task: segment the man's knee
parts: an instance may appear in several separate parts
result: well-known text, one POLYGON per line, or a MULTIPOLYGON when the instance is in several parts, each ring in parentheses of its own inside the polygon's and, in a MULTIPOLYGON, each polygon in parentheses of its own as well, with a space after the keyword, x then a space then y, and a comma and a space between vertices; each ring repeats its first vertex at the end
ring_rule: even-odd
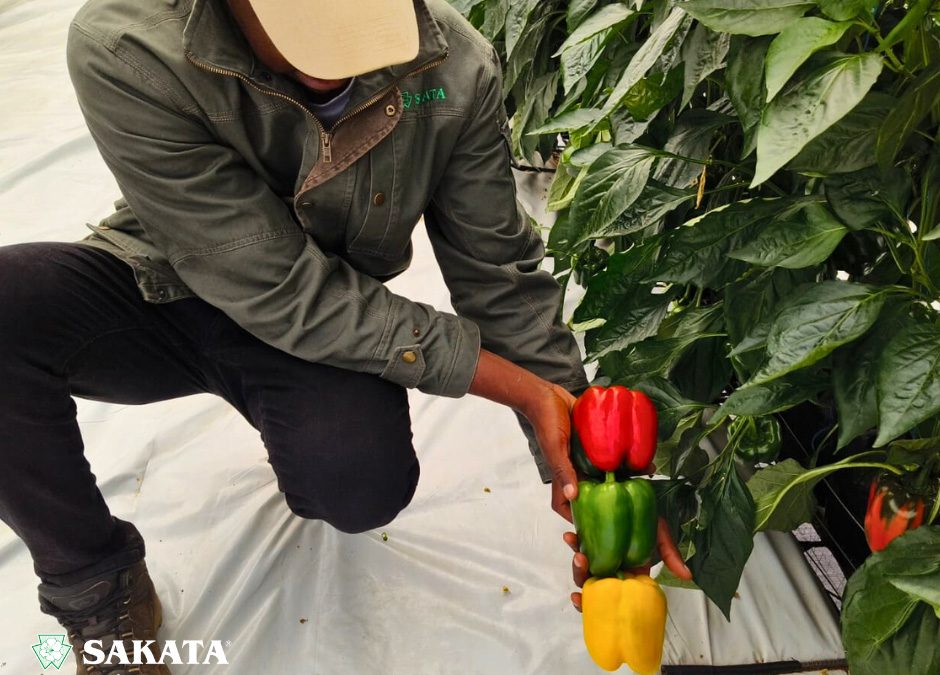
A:
POLYGON ((338 530, 350 534, 361 533, 387 525, 412 501, 421 471, 416 456, 409 465, 401 470, 391 467, 372 475, 352 474, 317 487, 313 486, 303 494, 285 492, 285 499, 292 513, 305 518, 323 520, 338 530))

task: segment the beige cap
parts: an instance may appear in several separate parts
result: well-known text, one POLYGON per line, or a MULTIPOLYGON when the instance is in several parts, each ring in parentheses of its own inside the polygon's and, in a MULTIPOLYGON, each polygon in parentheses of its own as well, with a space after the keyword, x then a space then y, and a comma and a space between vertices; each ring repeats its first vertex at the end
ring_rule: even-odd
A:
POLYGON ((248 0, 267 35, 286 60, 304 74, 321 79, 343 79, 412 60, 417 56, 419 48, 418 24, 412 0, 248 0))

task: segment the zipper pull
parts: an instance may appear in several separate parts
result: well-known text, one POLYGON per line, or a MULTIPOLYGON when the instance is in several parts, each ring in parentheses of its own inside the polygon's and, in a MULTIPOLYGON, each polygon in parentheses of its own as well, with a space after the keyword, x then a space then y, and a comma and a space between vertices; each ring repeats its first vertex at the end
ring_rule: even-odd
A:
POLYGON ((323 130, 321 133, 322 157, 322 161, 325 163, 332 163, 331 138, 330 134, 323 130))

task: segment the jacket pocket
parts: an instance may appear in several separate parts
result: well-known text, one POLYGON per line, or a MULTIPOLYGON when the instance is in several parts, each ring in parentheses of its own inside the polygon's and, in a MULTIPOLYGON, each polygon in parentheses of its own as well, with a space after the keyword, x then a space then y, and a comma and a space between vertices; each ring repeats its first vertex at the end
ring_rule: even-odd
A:
POLYGON ((368 255, 390 260, 398 259, 405 253, 410 241, 412 223, 403 223, 400 212, 402 184, 403 148, 406 144, 399 133, 392 133, 360 160, 368 169, 361 171, 355 192, 357 197, 348 225, 347 251, 368 255))

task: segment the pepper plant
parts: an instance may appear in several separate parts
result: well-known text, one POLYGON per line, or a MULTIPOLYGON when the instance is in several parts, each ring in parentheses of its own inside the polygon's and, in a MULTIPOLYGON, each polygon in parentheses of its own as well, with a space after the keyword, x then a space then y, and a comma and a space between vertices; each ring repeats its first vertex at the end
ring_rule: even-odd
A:
POLYGON ((804 0, 451 0, 494 44, 504 62, 503 87, 512 121, 513 154, 533 164, 544 158, 555 171, 547 204, 558 216, 547 237, 556 275, 563 284, 578 283, 587 289, 569 324, 583 334, 588 361, 599 364, 597 384, 619 384, 646 392, 658 405, 660 424, 656 467, 670 479, 656 482, 660 504, 700 587, 727 617, 756 530, 791 530, 814 516, 813 486, 836 470, 878 469, 916 486, 929 505, 923 524, 873 556, 849 583, 843 615, 844 639, 853 673, 940 672, 937 617, 940 557, 928 563, 909 552, 937 549, 937 462, 940 439, 940 160, 940 7, 938 1, 804 0), (779 424, 808 406, 831 416, 806 456, 771 462, 779 424), (859 589, 886 569, 906 582, 891 583, 891 615, 864 612, 859 589), (718 451, 702 448, 707 436, 718 451))

